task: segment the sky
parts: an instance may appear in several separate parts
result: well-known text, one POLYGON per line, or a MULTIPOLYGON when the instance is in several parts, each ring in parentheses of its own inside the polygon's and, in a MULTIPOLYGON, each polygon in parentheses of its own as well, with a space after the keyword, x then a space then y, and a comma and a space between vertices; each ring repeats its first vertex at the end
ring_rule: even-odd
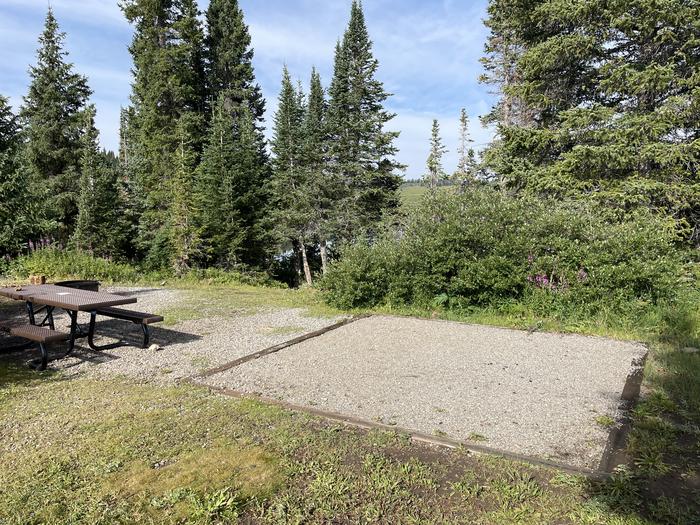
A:
MULTIPOLYGON (((494 101, 488 87, 477 83, 482 70, 479 62, 487 33, 483 23, 487 0, 364 0, 363 4, 369 31, 380 66, 377 77, 393 95, 385 105, 397 115, 388 125, 387 130, 400 131, 398 160, 408 166, 405 177, 420 177, 425 171, 432 119, 439 119, 444 142, 448 149, 444 162, 447 172, 453 171, 456 165, 459 111, 464 107, 470 116, 472 136, 479 150, 491 140, 492 131, 481 127, 479 117, 487 112, 494 101)), ((307 86, 312 65, 320 71, 325 88, 331 82, 335 44, 347 26, 351 0, 239 0, 251 33, 256 75, 267 101, 266 121, 270 127, 277 102, 283 64, 287 65, 292 76, 307 86)), ((102 147, 115 150, 118 145, 119 111, 129 103, 132 61, 128 49, 133 31, 119 9, 117 0, 50 0, 61 29, 67 33, 65 47, 77 71, 87 76, 94 93, 91 100, 97 106, 97 121, 102 147)), ((42 31, 48 0, 0 0, 0 94, 7 96, 17 111, 29 84, 28 67, 35 62, 38 36, 42 31)), ((209 0, 199 0, 200 7, 205 10, 209 0)))

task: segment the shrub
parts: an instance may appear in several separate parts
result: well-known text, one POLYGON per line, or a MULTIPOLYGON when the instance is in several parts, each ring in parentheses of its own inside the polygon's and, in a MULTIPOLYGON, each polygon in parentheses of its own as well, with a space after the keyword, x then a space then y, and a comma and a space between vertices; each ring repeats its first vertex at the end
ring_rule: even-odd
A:
MULTIPOLYGON (((172 272, 166 271, 145 270, 138 266, 96 257, 88 253, 72 250, 64 250, 53 246, 49 246, 35 250, 8 263, 6 272, 14 278, 25 279, 32 275, 43 275, 52 280, 63 279, 93 279, 108 283, 136 283, 159 282, 166 279, 174 279, 172 272)), ((281 286, 264 273, 250 271, 244 268, 234 271, 212 268, 207 269, 194 269, 178 278, 178 281, 185 283, 197 283, 204 282, 217 285, 238 284, 281 286)))
POLYGON ((391 226, 373 242, 363 241, 346 248, 341 259, 333 265, 323 284, 328 303, 341 308, 373 307, 379 305, 428 307, 437 303, 452 309, 479 307, 526 301, 552 308, 553 304, 574 306, 592 311, 603 301, 608 305, 637 301, 654 303, 674 297, 682 270, 681 259, 674 247, 675 238, 672 225, 647 212, 640 212, 626 222, 607 221, 599 210, 583 203, 545 201, 512 197, 489 188, 478 188, 460 194, 447 190, 429 195, 398 225, 391 226))
POLYGON ((143 274, 136 267, 123 263, 119 263, 106 259, 94 257, 88 253, 69 250, 64 250, 54 247, 48 247, 33 251, 28 255, 21 256, 13 261, 10 266, 9 273, 14 277, 22 279, 26 278, 30 275, 43 275, 50 279, 74 278, 79 279, 92 279, 109 282, 134 282, 143 279, 143 274))

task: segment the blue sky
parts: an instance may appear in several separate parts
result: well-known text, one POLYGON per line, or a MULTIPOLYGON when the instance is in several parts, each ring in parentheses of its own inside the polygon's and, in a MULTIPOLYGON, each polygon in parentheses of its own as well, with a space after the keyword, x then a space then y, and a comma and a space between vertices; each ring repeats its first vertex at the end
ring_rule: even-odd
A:
MULTIPOLYGON (((407 176, 418 176, 424 172, 432 118, 440 119, 444 141, 449 149, 444 166, 451 171, 456 163, 458 117, 460 109, 465 106, 472 120, 472 134, 478 148, 490 141, 491 131, 481 128, 477 117, 488 111, 493 99, 486 86, 479 85, 477 80, 482 70, 479 61, 486 35, 482 20, 485 16, 486 0, 364 0, 364 8, 376 55, 380 62, 379 78, 393 95, 387 106, 398 114, 388 128, 401 132, 399 160, 408 165, 407 176)), ((350 0, 240 0, 252 35, 256 73, 268 102, 267 119, 269 123, 275 108, 283 64, 287 64, 292 75, 307 84, 312 65, 320 71, 325 87, 330 83, 335 42, 342 34, 348 21, 350 0)), ((118 143, 119 108, 129 103, 131 59, 127 49, 133 33, 114 0, 50 0, 59 23, 67 35, 65 45, 77 70, 88 77, 98 112, 97 121, 103 147, 115 149, 118 143)), ((8 96, 15 109, 20 105, 28 84, 28 66, 34 62, 38 36, 41 32, 48 2, 44 0, 0 0, 0 94, 8 96)), ((203 10, 209 0, 198 0, 203 10)))

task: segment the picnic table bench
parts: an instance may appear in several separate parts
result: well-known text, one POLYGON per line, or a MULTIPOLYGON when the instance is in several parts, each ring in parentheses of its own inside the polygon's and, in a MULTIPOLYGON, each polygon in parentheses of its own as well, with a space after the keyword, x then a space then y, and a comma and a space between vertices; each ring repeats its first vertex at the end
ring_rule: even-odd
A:
POLYGON ((144 347, 148 344, 150 336, 148 325, 164 320, 161 316, 121 309, 113 307, 137 302, 136 298, 85 289, 46 284, 16 287, 0 288, 0 295, 16 300, 25 302, 30 325, 9 327, 10 334, 38 343, 41 353, 41 362, 37 368, 41 370, 45 369, 48 361, 46 346, 51 343, 68 341, 68 348, 64 356, 68 355, 73 351, 76 339, 86 337, 90 348, 97 351, 118 347, 121 343, 97 346, 94 342, 97 315, 127 320, 142 326, 144 335, 144 347), (66 311, 70 319, 70 333, 63 333, 56 330, 53 315, 56 308, 66 311), (78 324, 78 312, 90 313, 89 327, 86 333, 78 324), (40 311, 45 313, 44 319, 37 324, 37 315, 40 311))

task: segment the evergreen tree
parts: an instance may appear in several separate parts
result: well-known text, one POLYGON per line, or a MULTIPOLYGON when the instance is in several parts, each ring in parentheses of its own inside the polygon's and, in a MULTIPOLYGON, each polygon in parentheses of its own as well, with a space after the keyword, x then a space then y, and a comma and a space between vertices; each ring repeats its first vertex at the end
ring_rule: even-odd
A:
POLYGON ((94 106, 90 106, 84 113, 83 134, 81 141, 82 149, 80 163, 81 173, 76 226, 71 239, 71 244, 80 250, 85 250, 102 257, 120 257, 124 241, 123 230, 123 201, 118 188, 120 171, 117 159, 99 150, 98 133, 94 123, 95 111, 94 106))
MULTIPOLYGON (((206 108, 203 55, 203 34, 194 0, 170 0, 162 3, 146 0, 128 0, 122 6, 126 17, 136 28, 130 49, 134 62, 134 77, 132 99, 133 108, 129 120, 129 136, 131 140, 129 169, 139 213, 138 244, 149 266, 162 267, 174 264, 178 267, 189 264, 189 254, 177 251, 173 243, 174 238, 183 241, 182 231, 172 232, 169 228, 182 226, 181 217, 174 218, 172 208, 177 202, 181 209, 192 209, 192 203, 183 204, 183 199, 191 199, 193 194, 175 195, 183 186, 173 180, 189 179, 180 171, 190 164, 189 155, 197 157, 192 161, 196 164, 204 142, 205 124, 202 118, 191 118, 192 114, 202 114, 206 108)), ((181 250, 189 242, 182 242, 177 250, 181 250)))
POLYGON ((494 94, 499 95, 498 103, 483 119, 486 124, 498 123, 506 126, 515 125, 527 125, 532 122, 532 116, 528 113, 526 105, 513 89, 520 78, 517 67, 517 62, 524 52, 524 45, 514 28, 510 25, 511 19, 510 13, 517 9, 519 16, 523 16, 533 7, 531 2, 527 1, 514 5, 511 0, 491 0, 488 9, 489 16, 484 24, 491 30, 485 46, 485 56, 481 59, 485 72, 480 78, 481 82, 495 86, 496 90, 494 94))
POLYGON ((499 118, 499 139, 488 152, 485 160, 506 186, 530 193, 568 197, 586 196, 625 211, 640 206, 663 210, 672 215, 686 237, 700 244, 700 181, 698 167, 700 104, 696 101, 700 83, 700 33, 697 28, 700 6, 697 2, 670 0, 662 4, 649 0, 622 2, 579 1, 575 10, 566 0, 493 0, 489 9, 489 22, 493 38, 511 37, 521 48, 512 66, 515 73, 506 91, 522 105, 528 122, 499 118))
POLYGON ((384 109, 384 103, 390 95, 385 91, 382 83, 375 78, 379 65, 372 53, 372 43, 369 38, 360 1, 353 0, 350 21, 342 41, 336 48, 334 77, 331 85, 328 124, 331 164, 348 188, 347 199, 337 205, 343 216, 344 228, 349 235, 357 234, 359 230, 370 227, 378 221, 385 210, 397 207, 399 203, 398 190, 401 179, 394 171, 404 168, 393 159, 398 149, 393 144, 399 133, 386 131, 384 127, 395 115, 384 109))
POLYGON ((253 54, 248 28, 244 21, 244 15, 236 0, 211 0, 206 15, 207 26, 206 49, 208 76, 208 87, 210 99, 214 104, 222 94, 226 101, 226 107, 230 112, 243 105, 247 106, 252 113, 256 126, 260 126, 264 117, 265 103, 260 87, 255 81, 254 69, 252 64, 253 54))
POLYGON ((201 164, 199 168, 195 195, 197 199, 197 223, 201 237, 204 242, 204 262, 208 264, 223 265, 227 266, 237 258, 243 239, 241 215, 237 205, 236 178, 238 174, 236 170, 236 143, 232 120, 226 106, 225 98, 220 96, 213 110, 213 115, 201 164))
POLYGON ((61 32, 51 9, 49 7, 43 32, 39 39, 40 47, 38 51, 36 65, 30 68, 31 83, 21 113, 26 135, 27 150, 25 155, 31 175, 33 191, 38 199, 42 201, 49 217, 56 224, 55 234, 62 240, 67 240, 73 229, 77 213, 78 180, 81 149, 80 138, 82 133, 83 111, 91 93, 86 78, 74 72, 73 65, 65 61, 67 53, 62 47, 65 34, 61 32))
POLYGON ((304 125, 305 111, 303 94, 293 86, 288 70, 285 65, 277 113, 274 120, 274 134, 272 142, 273 162, 273 176, 271 182, 271 207, 276 236, 280 247, 291 244, 296 254, 301 257, 306 284, 312 285, 312 277, 306 247, 313 233, 309 227, 314 217, 308 174, 304 164, 304 125))
POLYGON ((313 68, 311 76, 308 100, 304 124, 304 144, 303 161, 307 176, 309 187, 309 193, 312 198, 313 222, 310 228, 318 240, 323 274, 327 273, 328 265, 328 242, 334 240, 337 229, 337 214, 336 203, 342 199, 344 188, 335 171, 327 169, 329 145, 327 131, 327 102, 319 73, 313 68))
POLYGON ((424 182, 430 190, 434 190, 443 182, 448 178, 442 164, 442 159, 447 150, 442 141, 438 120, 434 118, 432 126, 430 144, 430 152, 427 161, 427 172, 424 178, 424 182))
POLYGON ((221 94, 215 107, 206 145, 199 171, 196 189, 197 202, 197 221, 205 247, 205 261, 209 264, 227 267, 240 263, 254 264, 263 262, 267 256, 267 236, 263 223, 264 208, 262 204, 266 199, 266 187, 259 184, 269 178, 267 165, 261 162, 258 133, 253 115, 247 106, 240 107, 238 117, 232 120, 225 97, 221 94))
POLYGON ((21 139, 19 121, 10 108, 7 98, 0 96, 0 222, 2 226, 0 233, 0 257, 17 255, 29 238, 38 219, 36 207, 29 195, 27 185, 28 179, 27 172, 23 167, 19 157, 21 150, 21 139))
POLYGON ((465 108, 461 109, 460 116, 458 156, 458 161, 457 168, 454 174, 454 178, 459 184, 464 185, 474 182, 476 180, 477 164, 475 150, 470 146, 473 142, 469 132, 469 119, 465 108))
POLYGON ((252 63, 253 53, 250 36, 237 0, 211 0, 206 14, 207 28, 206 49, 209 97, 216 104, 222 104, 214 118, 222 117, 224 112, 231 121, 228 126, 233 132, 232 140, 236 143, 236 152, 231 164, 226 170, 229 175, 228 187, 236 193, 227 200, 229 209, 226 213, 234 213, 241 222, 239 226, 232 222, 229 237, 240 228, 240 241, 234 251, 224 250, 233 257, 228 258, 229 263, 240 262, 254 266, 264 265, 268 258, 269 240, 264 223, 268 197, 266 190, 270 175, 263 124, 265 104, 260 87, 256 82, 252 63))
POLYGON ((201 245, 195 221, 195 202, 194 193, 197 167, 198 161, 199 135, 202 123, 202 115, 193 111, 182 113, 177 125, 175 137, 178 145, 175 154, 176 167, 172 182, 171 194, 173 198, 169 220, 170 244, 172 248, 171 264, 176 274, 180 275, 192 268, 194 262, 200 255, 201 245))

